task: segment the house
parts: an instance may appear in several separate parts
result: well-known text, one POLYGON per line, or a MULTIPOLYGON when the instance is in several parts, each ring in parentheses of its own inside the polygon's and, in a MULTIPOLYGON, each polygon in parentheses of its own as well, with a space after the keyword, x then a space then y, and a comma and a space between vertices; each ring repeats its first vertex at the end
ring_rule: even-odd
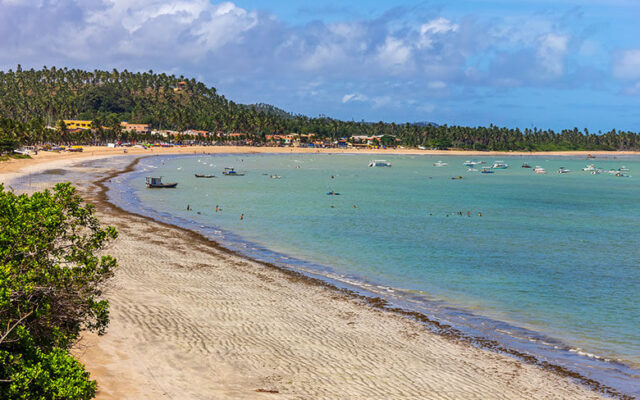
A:
POLYGON ((151 134, 152 130, 151 129, 151 125, 147 124, 133 124, 126 122, 128 121, 124 121, 120 124, 121 126, 123 131, 129 132, 133 132, 137 134, 151 134))
POLYGON ((67 129, 71 130, 78 129, 91 129, 92 127, 92 121, 86 120, 63 120, 67 128, 67 129))

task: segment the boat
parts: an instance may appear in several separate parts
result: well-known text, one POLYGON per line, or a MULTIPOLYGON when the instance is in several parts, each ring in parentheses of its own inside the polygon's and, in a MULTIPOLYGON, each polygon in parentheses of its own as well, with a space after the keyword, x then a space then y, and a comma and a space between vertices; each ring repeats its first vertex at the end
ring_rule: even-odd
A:
POLYGON ((494 169, 504 169, 508 168, 508 164, 504 163, 504 161, 495 161, 492 167, 494 169))
POLYGON ((471 161, 467 160, 462 164, 468 167, 473 167, 477 165, 485 163, 482 161, 471 161))
POLYGON ((215 178, 215 175, 209 175, 199 174, 195 174, 195 177, 198 178, 215 178))
POLYGON ((588 172, 591 172, 596 170, 596 168, 594 164, 590 164, 588 165, 581 170, 588 172))
POLYGON ((270 178, 273 179, 279 179, 282 177, 278 175, 273 174, 275 175, 270 175, 270 178))
POLYGON ((560 174, 568 173, 572 171, 571 170, 567 169, 564 167, 560 167, 557 172, 560 174))
POLYGON ((72 152, 83 152, 83 147, 81 146, 71 146, 71 147, 67 149, 67 151, 72 152))
POLYGON ((390 167, 392 166, 391 163, 385 160, 371 160, 368 165, 370 167, 390 167))
POLYGON ((531 166, 526 163, 523 163, 521 167, 524 168, 532 168, 531 166))
POLYGON ((223 174, 223 175, 230 176, 244 176, 244 173, 240 173, 236 172, 234 168, 228 167, 224 169, 223 174))
POLYGON ((173 188, 177 187, 178 183, 162 183, 162 177, 146 177, 146 184, 147 188, 173 188))
POLYGON ((436 167, 441 167, 446 166, 449 164, 442 161, 437 161, 437 162, 433 164, 436 167))
POLYGON ((621 166, 618 170, 618 171, 625 172, 629 172, 630 170, 630 169, 623 165, 624 166, 621 166))
POLYGON ((544 168, 540 166, 536 166, 533 170, 535 174, 546 174, 547 172, 544 168))
POLYGON ((340 193, 332 191, 330 192, 328 192, 327 195, 340 195, 340 193))
POLYGON ((467 172, 478 172, 478 169, 476 168, 469 167, 468 169, 467 167, 467 172))
POLYGON ((495 172, 490 168, 482 168, 482 170, 480 172, 484 174, 490 174, 495 172))
POLYGON ((629 177, 629 175, 625 174, 621 173, 623 172, 618 172, 614 175, 617 177, 629 177))
POLYGON ((596 158, 594 155, 588 154, 587 155, 587 159, 592 159, 596 158))

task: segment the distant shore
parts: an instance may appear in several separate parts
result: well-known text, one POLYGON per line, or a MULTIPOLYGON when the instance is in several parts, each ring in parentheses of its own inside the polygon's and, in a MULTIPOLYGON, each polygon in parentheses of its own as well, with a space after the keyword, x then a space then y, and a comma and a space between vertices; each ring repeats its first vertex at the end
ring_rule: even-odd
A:
MULTIPOLYGON (((466 343, 431 332, 418 322, 369 306, 365 302, 222 250, 197 234, 125 212, 112 206, 101 194, 101 188, 92 182, 81 189, 87 200, 96 204, 101 222, 117 226, 121 236, 107 252, 116 256, 120 266, 107 291, 112 310, 110 328, 105 336, 86 335, 74 352, 99 383, 98 399, 215 398, 252 399, 281 398, 356 398, 379 399, 393 398, 572 399, 599 399, 603 397, 570 379, 501 354, 476 348, 466 343)), ((127 155, 215 153, 317 153, 472 155, 485 156, 520 155, 515 153, 459 152, 441 152, 416 150, 360 150, 229 147, 207 147, 161 148, 150 150, 129 148, 127 155)), ((27 173, 67 167, 78 161, 124 155, 121 148, 85 148, 85 153, 39 154, 32 159, 0 163, 0 183, 27 173)), ((119 171, 103 170, 102 177, 115 176, 119 171)), ((587 155, 555 153, 535 153, 535 155, 587 155)))
POLYGON ((226 146, 193 146, 155 147, 147 149, 133 147, 121 148, 110 148, 103 146, 85 146, 83 152, 46 152, 42 151, 28 159, 14 159, 0 162, 0 174, 7 176, 16 176, 20 173, 27 173, 37 171, 39 164, 57 162, 67 163, 66 160, 77 161, 106 157, 126 155, 190 154, 197 153, 224 154, 235 153, 249 154, 262 153, 294 154, 299 153, 350 154, 367 154, 378 157, 386 155, 429 155, 452 156, 485 157, 520 156, 556 156, 579 157, 590 155, 597 157, 609 157, 633 155, 640 155, 640 152, 632 151, 570 151, 528 152, 516 151, 510 152, 454 150, 427 150, 398 148, 394 149, 350 149, 328 148, 278 147, 226 146))

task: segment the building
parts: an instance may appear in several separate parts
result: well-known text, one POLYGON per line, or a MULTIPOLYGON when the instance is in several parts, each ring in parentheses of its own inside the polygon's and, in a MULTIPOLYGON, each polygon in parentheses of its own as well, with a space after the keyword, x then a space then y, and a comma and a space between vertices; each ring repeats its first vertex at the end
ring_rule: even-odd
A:
POLYGON ((147 124, 131 124, 125 121, 124 121, 120 123, 123 130, 124 131, 130 132, 134 132, 137 134, 151 134, 152 130, 151 129, 151 125, 147 124))
POLYGON ((67 129, 71 130, 80 129, 91 129, 92 127, 92 121, 84 120, 63 120, 67 128, 67 129))

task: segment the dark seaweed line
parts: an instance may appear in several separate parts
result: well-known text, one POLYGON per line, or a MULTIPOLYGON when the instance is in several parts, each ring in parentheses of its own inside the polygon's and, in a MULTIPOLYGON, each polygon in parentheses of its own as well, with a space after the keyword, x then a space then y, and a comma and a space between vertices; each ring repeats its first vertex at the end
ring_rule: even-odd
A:
POLYGON ((125 216, 135 216, 170 228, 179 230, 192 239, 224 253, 251 261, 280 272, 293 281, 300 282, 311 285, 320 286, 353 299, 359 300, 372 307, 406 317, 422 323, 430 331, 457 342, 462 342, 480 348, 509 355, 531 365, 537 366, 563 377, 571 378, 594 391, 615 398, 623 400, 633 400, 637 397, 621 393, 617 390, 565 367, 541 360, 534 356, 508 347, 495 340, 471 336, 451 326, 431 319, 422 313, 398 307, 391 307, 386 299, 380 297, 363 295, 351 289, 342 288, 318 278, 309 276, 303 273, 284 266, 254 259, 246 255, 223 246, 218 242, 195 231, 165 222, 156 220, 148 216, 126 210, 110 201, 107 194, 109 189, 105 182, 120 175, 132 172, 141 160, 148 157, 158 157, 149 155, 138 157, 123 169, 115 171, 100 179, 95 184, 101 189, 95 195, 95 202, 100 205, 102 209, 110 208, 125 216))

